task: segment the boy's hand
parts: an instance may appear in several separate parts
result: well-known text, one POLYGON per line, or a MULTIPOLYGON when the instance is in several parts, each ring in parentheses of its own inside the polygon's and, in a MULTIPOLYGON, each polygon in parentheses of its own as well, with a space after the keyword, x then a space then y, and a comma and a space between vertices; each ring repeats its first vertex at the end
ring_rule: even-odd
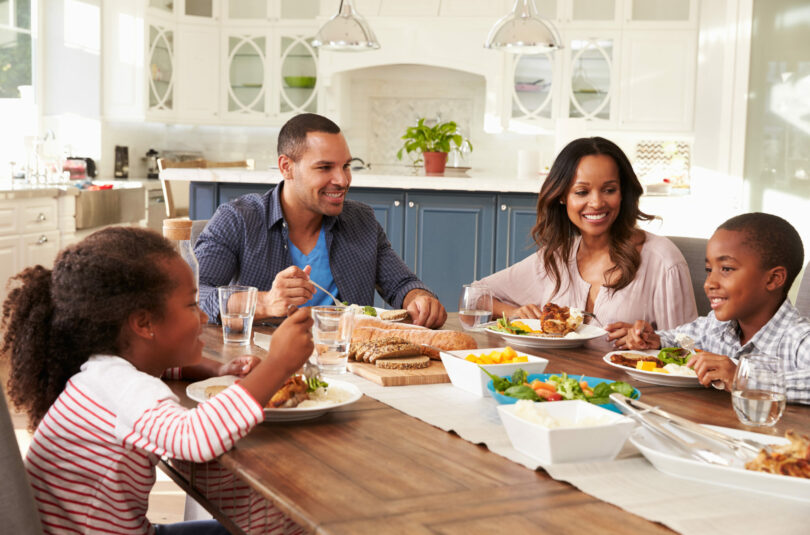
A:
POLYGON ((269 351, 268 356, 286 369, 288 376, 296 372, 311 355, 314 349, 311 328, 313 324, 309 308, 303 308, 290 313, 273 334, 269 351))
POLYGON ((691 356, 686 365, 694 369, 697 374, 699 381, 703 386, 707 387, 716 381, 721 381, 724 385, 724 389, 729 391, 737 368, 736 364, 727 356, 704 352, 698 352, 691 356))
POLYGON ((608 332, 608 341, 614 341, 615 348, 622 349, 633 349, 637 350, 646 349, 655 349, 660 348, 660 337, 656 335, 653 328, 649 323, 642 320, 638 320, 633 324, 622 322, 611 323, 605 327, 608 332))
POLYGON ((217 371, 216 375, 220 376, 227 375, 235 375, 243 378, 247 373, 258 365, 261 361, 258 357, 251 355, 243 355, 221 365, 217 371))

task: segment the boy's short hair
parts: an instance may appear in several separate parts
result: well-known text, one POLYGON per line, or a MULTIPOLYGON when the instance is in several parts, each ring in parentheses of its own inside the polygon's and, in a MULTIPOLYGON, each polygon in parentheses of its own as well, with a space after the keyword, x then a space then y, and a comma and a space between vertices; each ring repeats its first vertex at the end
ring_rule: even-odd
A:
POLYGON ((785 267, 787 274, 784 290, 785 296, 804 265, 803 244, 798 232, 791 224, 782 218, 772 214, 756 212, 736 216, 721 224, 718 229, 741 232, 745 234, 744 243, 755 251, 760 256, 762 268, 769 269, 779 266, 785 267))
POLYGON ((335 123, 326 117, 312 113, 304 113, 295 116, 286 122, 282 127, 279 133, 277 145, 277 155, 287 155, 294 162, 298 162, 306 150, 306 138, 308 133, 313 132, 322 132, 332 134, 336 134, 341 132, 340 127, 335 123))

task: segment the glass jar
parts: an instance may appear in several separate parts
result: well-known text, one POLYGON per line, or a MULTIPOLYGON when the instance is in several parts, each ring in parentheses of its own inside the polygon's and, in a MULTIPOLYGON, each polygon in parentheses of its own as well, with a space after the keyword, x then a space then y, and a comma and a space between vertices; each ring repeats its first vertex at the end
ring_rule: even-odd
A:
POLYGON ((171 218, 163 220, 163 236, 173 243, 179 254, 190 267, 192 271, 199 299, 199 265, 191 243, 192 220, 185 218, 171 218))

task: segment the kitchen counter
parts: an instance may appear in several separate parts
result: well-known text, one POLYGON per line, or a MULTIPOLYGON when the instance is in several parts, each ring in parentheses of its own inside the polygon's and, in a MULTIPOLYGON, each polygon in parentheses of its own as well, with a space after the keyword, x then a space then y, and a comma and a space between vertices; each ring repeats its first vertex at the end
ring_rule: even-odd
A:
POLYGON ((11 200, 44 197, 57 197, 61 195, 70 195, 74 196, 78 195, 78 189, 70 185, 52 184, 29 184, 19 181, 14 181, 14 183, 0 185, 0 200, 11 200))
MULTIPOLYGON (((492 173, 472 170, 465 171, 448 168, 444 176, 425 176, 422 168, 413 168, 406 166, 377 166, 370 170, 352 170, 352 187, 409 190, 474 191, 487 191, 525 193, 538 193, 545 174, 538 174, 537 180, 530 180, 499 176, 492 173)), ((279 169, 259 170, 211 168, 201 169, 172 168, 162 171, 161 177, 166 180, 201 182, 258 184, 277 184, 282 178, 279 169)))

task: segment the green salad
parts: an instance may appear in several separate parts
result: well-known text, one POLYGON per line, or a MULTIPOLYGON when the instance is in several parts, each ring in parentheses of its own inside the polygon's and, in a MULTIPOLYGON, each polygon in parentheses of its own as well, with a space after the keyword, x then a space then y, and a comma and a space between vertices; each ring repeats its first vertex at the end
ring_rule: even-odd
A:
POLYGON ((591 387, 583 380, 570 377, 565 373, 549 376, 546 381, 534 380, 529 383, 527 371, 518 368, 511 377, 503 378, 490 373, 482 367, 480 368, 492 379, 494 389, 501 394, 518 399, 524 399, 536 401, 582 400, 598 405, 611 403, 609 397, 611 393, 617 392, 634 399, 639 395, 632 386, 623 381, 603 382, 591 387))

